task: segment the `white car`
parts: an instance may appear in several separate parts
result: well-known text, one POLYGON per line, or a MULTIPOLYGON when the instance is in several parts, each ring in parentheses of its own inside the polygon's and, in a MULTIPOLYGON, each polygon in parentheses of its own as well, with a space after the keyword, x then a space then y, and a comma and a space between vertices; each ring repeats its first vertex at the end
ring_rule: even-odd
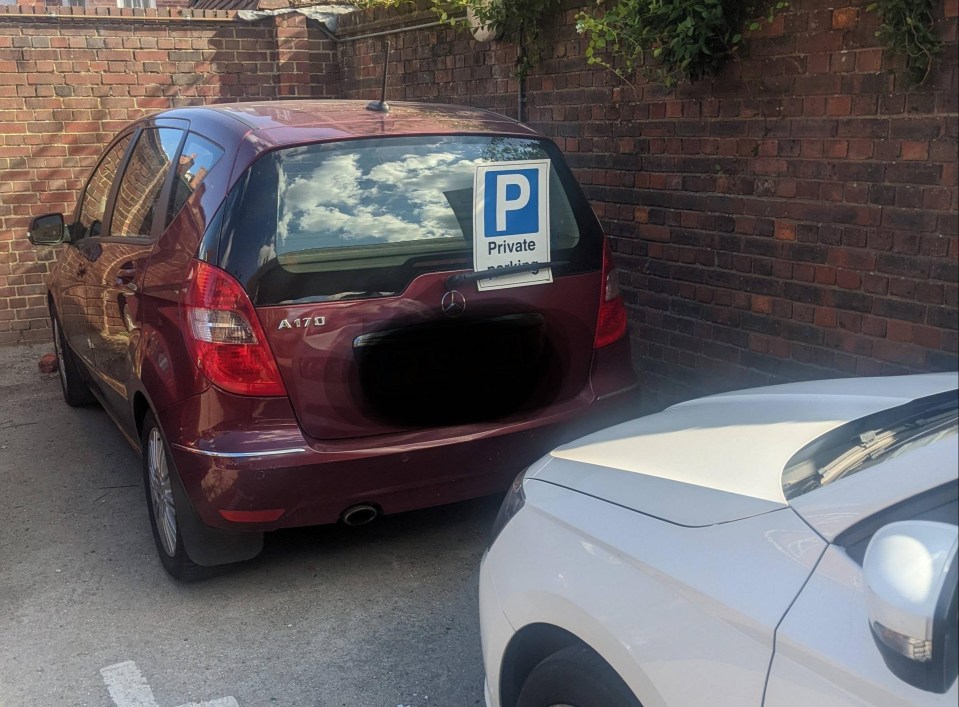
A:
POLYGON ((480 611, 488 707, 834 707, 957 704, 957 498, 959 490, 958 374, 951 373, 881 378, 833 380, 759 388, 698 399, 605 430, 560 447, 525 470, 506 497, 480 572, 480 611))

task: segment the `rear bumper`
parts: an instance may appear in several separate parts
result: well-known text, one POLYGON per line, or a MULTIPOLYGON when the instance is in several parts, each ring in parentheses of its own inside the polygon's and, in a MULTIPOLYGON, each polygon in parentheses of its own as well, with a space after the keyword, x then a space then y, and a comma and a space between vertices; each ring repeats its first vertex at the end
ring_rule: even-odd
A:
MULTIPOLYGON (((225 396, 215 389, 160 414, 160 422, 170 442, 173 458, 184 488, 203 524, 222 529, 266 530, 337 522, 344 510, 359 503, 371 503, 388 514, 450 503, 503 491, 521 469, 565 441, 627 418, 635 409, 634 387, 598 398, 588 388, 580 396, 552 407, 542 415, 513 422, 423 430, 395 435, 320 442, 302 436, 285 399, 260 404, 276 408, 271 414, 260 414, 258 425, 241 430, 225 421, 194 439, 177 438, 184 419, 202 420, 206 396, 225 396), (228 521, 220 511, 253 512, 283 510, 276 520, 253 523, 228 521)), ((212 406, 220 410, 230 407, 221 399, 212 406)))

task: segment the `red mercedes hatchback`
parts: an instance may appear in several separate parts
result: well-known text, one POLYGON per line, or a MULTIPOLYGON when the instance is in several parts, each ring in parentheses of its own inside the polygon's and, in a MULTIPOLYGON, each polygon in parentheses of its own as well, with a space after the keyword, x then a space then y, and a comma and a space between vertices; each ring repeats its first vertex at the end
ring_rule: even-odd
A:
POLYGON ((33 220, 29 240, 38 245, 64 244, 49 281, 49 304, 64 396, 70 406, 99 401, 141 454, 151 525, 162 564, 177 579, 201 577, 206 567, 248 559, 260 552, 264 530, 313 524, 369 522, 378 515, 437 505, 504 490, 517 472, 563 440, 612 421, 635 386, 625 334, 625 311, 599 224, 556 146, 524 126, 499 115, 447 106, 396 103, 388 113, 366 110, 361 102, 296 101, 173 109, 136 122, 113 139, 85 186, 72 219, 54 213, 33 220))

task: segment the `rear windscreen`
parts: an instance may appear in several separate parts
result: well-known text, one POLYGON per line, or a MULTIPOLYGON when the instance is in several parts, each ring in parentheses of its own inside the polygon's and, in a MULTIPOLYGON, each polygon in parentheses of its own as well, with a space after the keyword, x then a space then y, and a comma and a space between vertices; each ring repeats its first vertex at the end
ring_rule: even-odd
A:
POLYGON ((472 268, 473 190, 477 166, 516 161, 550 160, 548 209, 551 261, 561 263, 552 269, 556 276, 600 268, 603 244, 598 224, 556 147, 547 141, 495 136, 427 136, 352 140, 276 150, 261 157, 244 174, 228 197, 218 252, 219 265, 238 277, 258 305, 364 298, 399 294, 415 277, 425 272, 472 268))

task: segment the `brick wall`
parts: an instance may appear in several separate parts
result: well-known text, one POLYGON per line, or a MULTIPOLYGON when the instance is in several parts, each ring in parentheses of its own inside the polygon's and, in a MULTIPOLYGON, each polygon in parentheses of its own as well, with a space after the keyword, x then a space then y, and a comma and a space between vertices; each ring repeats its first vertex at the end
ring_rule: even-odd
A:
MULTIPOLYGON (((718 77, 671 93, 639 81, 634 90, 603 70, 586 67, 583 40, 573 30, 579 6, 567 5, 563 17, 547 29, 548 57, 527 81, 528 123, 554 138, 565 151, 613 240, 628 302, 634 351, 646 391, 670 400, 705 391, 840 373, 866 375, 957 369, 958 245, 957 234, 957 2, 947 1, 936 31, 947 42, 942 63, 922 89, 907 89, 893 72, 899 65, 876 44, 876 16, 865 11, 866 3, 847 0, 793 0, 791 10, 749 43, 749 54, 718 77)), ((516 115, 516 82, 511 77, 514 48, 476 44, 447 30, 434 28, 396 36, 389 98, 462 103, 516 115)), ((340 44, 344 95, 367 98, 376 94, 382 56, 380 38, 340 44)), ((389 27, 388 14, 375 10, 345 19, 341 35, 389 27)))
MULTIPOLYGON (((945 0, 937 31, 947 44, 943 59, 923 89, 908 89, 895 72, 899 65, 876 45, 876 17, 865 11, 866 0, 792 0, 790 11, 749 42, 749 53, 718 77, 671 93, 639 81, 632 88, 601 69, 587 67, 574 25, 579 6, 571 1, 545 29, 547 56, 526 82, 527 120, 562 146, 613 241, 628 302, 634 351, 647 393, 665 402, 699 392, 840 373, 865 375, 956 368, 959 345, 959 254, 957 176, 957 1, 945 0)), ((513 78, 514 46, 476 44, 465 34, 437 26, 369 38, 361 36, 432 22, 433 15, 423 8, 408 14, 373 9, 342 18, 335 45, 315 23, 295 14, 251 24, 209 13, 189 21, 178 19, 180 10, 156 11, 138 19, 127 9, 94 20, 75 18, 0 21, 0 343, 47 337, 45 321, 34 314, 51 253, 35 251, 22 237, 29 215, 71 208, 75 192, 110 132, 143 112, 185 103, 295 96, 378 97, 385 36, 393 43, 388 99, 447 101, 516 115, 518 82, 513 78)))
MULTIPOLYGON (((284 95, 302 95, 289 88, 301 80, 309 84, 309 62, 315 58, 333 60, 333 44, 324 38, 312 38, 307 51, 301 44, 298 22, 268 20, 241 22, 230 12, 199 11, 167 10, 140 11, 99 7, 90 18, 79 8, 61 8, 62 17, 35 16, 32 7, 0 7, 0 344, 49 338, 43 283, 55 250, 34 248, 24 238, 30 216, 57 211, 72 213, 78 190, 110 138, 127 123, 147 113, 172 106, 275 98, 284 95), (304 57, 308 60, 304 79, 293 75, 303 67, 291 60, 304 57), (291 77, 278 83, 278 75, 291 77)), ((333 71, 317 74, 329 84, 325 89, 316 81, 311 88, 317 95, 333 95, 335 84, 333 71)))

